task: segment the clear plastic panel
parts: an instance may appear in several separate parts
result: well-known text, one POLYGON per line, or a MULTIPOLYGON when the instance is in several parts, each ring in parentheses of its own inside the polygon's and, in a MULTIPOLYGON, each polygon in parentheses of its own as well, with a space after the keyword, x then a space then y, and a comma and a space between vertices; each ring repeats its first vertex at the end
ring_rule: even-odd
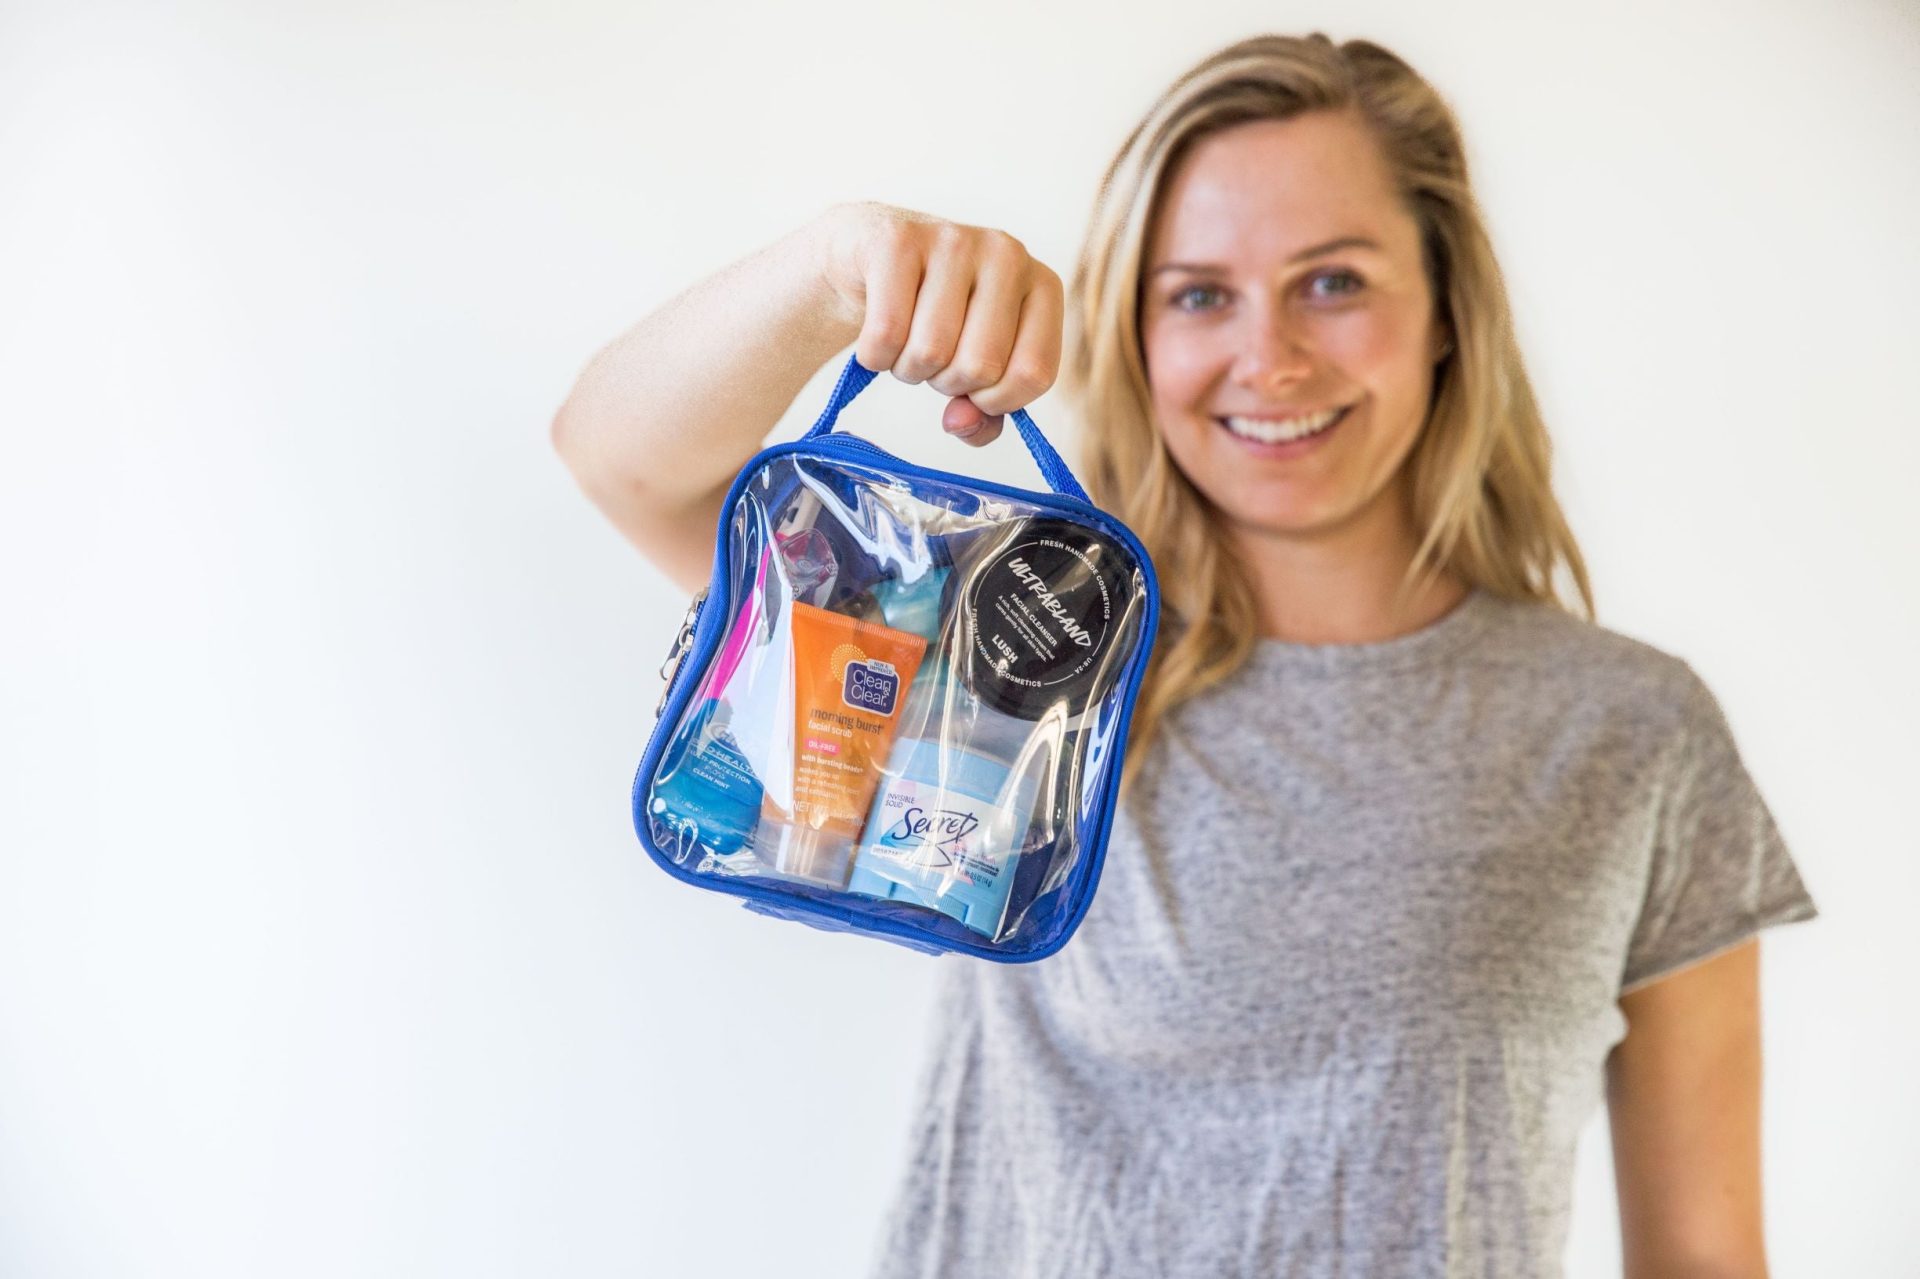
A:
POLYGON ((670 732, 649 786, 645 812, 656 847, 696 874, 777 878, 796 894, 859 899, 873 914, 909 917, 938 935, 1018 946, 1055 925, 1065 883, 1093 835, 1097 801, 1116 760, 1112 748, 1145 608, 1143 575, 1124 542, 1034 505, 935 480, 905 480, 861 463, 787 454, 768 459, 745 484, 728 517, 729 583, 724 634, 670 732))

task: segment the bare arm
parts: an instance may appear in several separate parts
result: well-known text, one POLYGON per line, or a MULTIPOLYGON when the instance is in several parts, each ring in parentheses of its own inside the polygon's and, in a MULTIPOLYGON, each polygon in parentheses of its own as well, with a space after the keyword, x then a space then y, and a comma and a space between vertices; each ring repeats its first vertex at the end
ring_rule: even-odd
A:
POLYGON ((553 420, 552 442, 587 495, 644 554, 691 594, 705 585, 710 575, 713 538, 726 488, 817 370, 858 336, 861 317, 828 281, 822 262, 832 210, 682 292, 595 354, 553 420))
POLYGON ((593 357, 552 423, 553 443, 586 493, 643 553, 692 594, 708 582, 715 531, 730 482, 816 371, 851 342, 863 367, 912 383, 925 382, 953 399, 943 415, 943 428, 977 446, 998 437, 1006 413, 1033 401, 1057 374, 1062 333, 1060 280, 1009 234, 872 202, 835 205, 814 220, 676 296, 593 357))
POLYGON ((1678 1277, 1706 1279, 1766 1279, 1762 1202, 1760 1123, 1762 1081, 1758 985, 1758 941, 1754 940, 1635 990, 1618 1001, 1630 1028, 1607 1060, 1607 1094, 1627 1279, 1678 1277))

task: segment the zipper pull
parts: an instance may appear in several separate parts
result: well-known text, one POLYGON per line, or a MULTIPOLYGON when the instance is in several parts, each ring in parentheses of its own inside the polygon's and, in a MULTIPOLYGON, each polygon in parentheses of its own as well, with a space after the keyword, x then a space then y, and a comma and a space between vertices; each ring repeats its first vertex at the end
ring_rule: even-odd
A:
POLYGON ((696 618, 707 595, 707 588, 703 588, 691 601, 668 656, 662 664, 659 674, 664 683, 659 702, 656 707, 656 719, 660 718, 680 664, 690 647, 696 618))

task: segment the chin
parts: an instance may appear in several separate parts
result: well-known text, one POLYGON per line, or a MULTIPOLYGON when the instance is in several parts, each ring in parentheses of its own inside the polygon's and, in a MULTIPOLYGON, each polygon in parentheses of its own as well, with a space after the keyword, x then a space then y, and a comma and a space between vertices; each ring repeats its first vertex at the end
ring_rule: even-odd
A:
POLYGON ((1268 511, 1250 514, 1226 513, 1226 524, 1238 532, 1259 536, 1298 539, 1309 538, 1338 526, 1340 521, 1333 518, 1306 515, 1289 517, 1268 511))
POLYGON ((1334 502, 1262 501, 1242 496, 1231 497, 1223 503, 1209 495, 1209 500, 1219 512, 1228 527, 1247 533, 1276 537, 1305 538, 1339 529, 1353 522, 1363 508, 1334 502))

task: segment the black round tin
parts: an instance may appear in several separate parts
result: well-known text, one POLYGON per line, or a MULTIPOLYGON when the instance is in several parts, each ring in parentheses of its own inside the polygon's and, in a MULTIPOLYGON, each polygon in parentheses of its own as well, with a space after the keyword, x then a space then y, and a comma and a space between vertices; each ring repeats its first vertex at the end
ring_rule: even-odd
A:
POLYGON ((1057 703, 1065 703, 1066 715, 1078 714, 1089 702, 1131 608, 1133 565, 1124 545, 1096 530, 1058 517, 1036 516, 1017 521, 968 547, 960 598, 961 676, 968 691, 982 703, 1020 719, 1037 720, 1057 703))

